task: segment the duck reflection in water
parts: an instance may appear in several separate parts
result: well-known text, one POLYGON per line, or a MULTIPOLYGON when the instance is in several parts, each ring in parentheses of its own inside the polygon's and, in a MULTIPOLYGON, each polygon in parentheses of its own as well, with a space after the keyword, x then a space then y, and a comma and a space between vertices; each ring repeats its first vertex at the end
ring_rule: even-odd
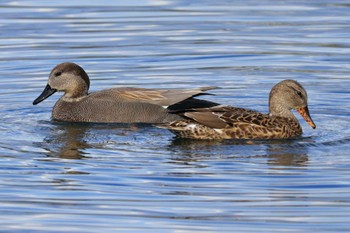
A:
POLYGON ((85 124, 74 124, 57 122, 53 122, 50 126, 50 132, 48 136, 44 140, 41 144, 42 148, 48 151, 48 156, 56 156, 61 158, 70 159, 81 159, 85 157, 84 154, 85 154, 84 150, 91 147, 85 140, 85 135, 88 128, 85 124))
POLYGON ((307 153, 307 148, 308 147, 303 144, 298 143, 298 141, 295 141, 295 143, 277 144, 271 144, 267 145, 267 149, 266 150, 268 154, 268 158, 269 158, 267 162, 269 165, 275 169, 283 169, 283 166, 307 166, 307 162, 309 161, 307 153))
POLYGON ((133 139, 129 137, 124 137, 128 135, 132 137, 132 133, 139 129, 137 124, 105 124, 83 123, 54 122, 50 122, 49 130, 50 132, 48 136, 46 136, 40 147, 48 151, 48 156, 55 156, 66 159, 79 159, 86 158, 90 152, 86 150, 91 148, 94 149, 104 148, 110 141, 112 136, 115 137, 121 136, 125 141, 133 139))
POLYGON ((214 140, 189 140, 175 137, 168 149, 172 151, 174 155, 173 159, 179 161, 186 163, 189 162, 196 162, 204 159, 217 157, 233 159, 231 161, 244 161, 253 158, 261 158, 266 159, 266 163, 272 166, 271 168, 277 168, 276 166, 282 166, 278 169, 283 169, 283 166, 306 166, 308 161, 307 148, 307 144, 312 143, 310 138, 279 140, 224 140, 220 141, 214 140))
MULTIPOLYGON (((250 159, 251 158, 266 158, 269 165, 274 166, 305 166, 308 159, 307 152, 307 148, 304 144, 308 142, 309 138, 304 138, 296 140, 291 139, 287 140, 224 140, 220 141, 216 140, 193 140, 178 138, 174 137, 170 144, 164 143, 164 147, 159 149, 167 151, 172 155, 172 159, 182 163, 199 161, 205 159, 218 157, 225 158, 229 158, 233 161, 250 159)), ((105 149, 107 144, 112 143, 130 144, 130 147, 138 136, 146 137, 151 141, 155 141, 165 132, 161 129, 156 129, 150 126, 146 126, 137 124, 102 124, 80 123, 54 122, 50 122, 49 130, 45 129, 46 132, 50 132, 45 138, 40 147, 48 151, 47 155, 68 159, 81 159, 86 157, 90 154, 89 149, 105 149)), ((138 141, 137 144, 142 143, 142 141, 138 141)))

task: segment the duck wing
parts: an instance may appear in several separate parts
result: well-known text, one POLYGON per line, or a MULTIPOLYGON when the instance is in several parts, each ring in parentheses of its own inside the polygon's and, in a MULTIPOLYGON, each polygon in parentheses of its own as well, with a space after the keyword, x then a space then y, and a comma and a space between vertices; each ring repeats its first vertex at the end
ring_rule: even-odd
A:
POLYGON ((183 113, 184 116, 211 128, 215 128, 219 129, 227 127, 232 127, 238 124, 246 124, 258 126, 263 126, 267 123, 268 119, 267 115, 251 110, 242 108, 238 108, 230 106, 215 106, 215 107, 199 109, 194 109, 190 111, 183 113))
POLYGON ((209 94, 204 92, 215 88, 217 87, 204 87, 193 89, 172 89, 168 90, 164 89, 152 89, 140 88, 126 87, 124 88, 114 88, 106 90, 100 92, 100 94, 106 95, 110 95, 116 98, 121 101, 128 102, 142 102, 154 104, 166 107, 173 105, 190 98, 195 96, 209 94))

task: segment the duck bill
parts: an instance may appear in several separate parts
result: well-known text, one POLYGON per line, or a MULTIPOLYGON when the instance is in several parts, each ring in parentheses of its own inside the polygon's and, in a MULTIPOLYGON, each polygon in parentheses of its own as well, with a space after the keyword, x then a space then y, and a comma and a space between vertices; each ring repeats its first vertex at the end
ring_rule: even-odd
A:
POLYGON ((316 126, 311 118, 309 111, 307 106, 305 107, 296 109, 299 113, 312 128, 315 129, 316 127, 316 126))
POLYGON ((57 91, 56 89, 52 89, 48 84, 43 91, 38 98, 37 98, 33 101, 33 105, 35 105, 41 102, 53 94, 57 91))

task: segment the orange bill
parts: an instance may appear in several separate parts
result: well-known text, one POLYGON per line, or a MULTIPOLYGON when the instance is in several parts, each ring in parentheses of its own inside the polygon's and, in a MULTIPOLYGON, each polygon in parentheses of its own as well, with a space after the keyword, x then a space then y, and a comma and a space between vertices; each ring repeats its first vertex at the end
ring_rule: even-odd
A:
POLYGON ((308 107, 307 106, 305 107, 296 109, 299 113, 312 128, 315 129, 316 127, 316 126, 311 118, 310 114, 309 113, 308 107))

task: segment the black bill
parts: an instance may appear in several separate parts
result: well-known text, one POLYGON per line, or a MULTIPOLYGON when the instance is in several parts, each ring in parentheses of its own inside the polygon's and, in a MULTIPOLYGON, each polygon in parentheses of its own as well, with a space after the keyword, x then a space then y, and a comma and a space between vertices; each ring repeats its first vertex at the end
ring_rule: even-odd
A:
POLYGON ((41 102, 53 94, 57 91, 56 89, 52 89, 48 84, 43 91, 38 98, 37 98, 33 101, 33 105, 35 105, 41 102))

